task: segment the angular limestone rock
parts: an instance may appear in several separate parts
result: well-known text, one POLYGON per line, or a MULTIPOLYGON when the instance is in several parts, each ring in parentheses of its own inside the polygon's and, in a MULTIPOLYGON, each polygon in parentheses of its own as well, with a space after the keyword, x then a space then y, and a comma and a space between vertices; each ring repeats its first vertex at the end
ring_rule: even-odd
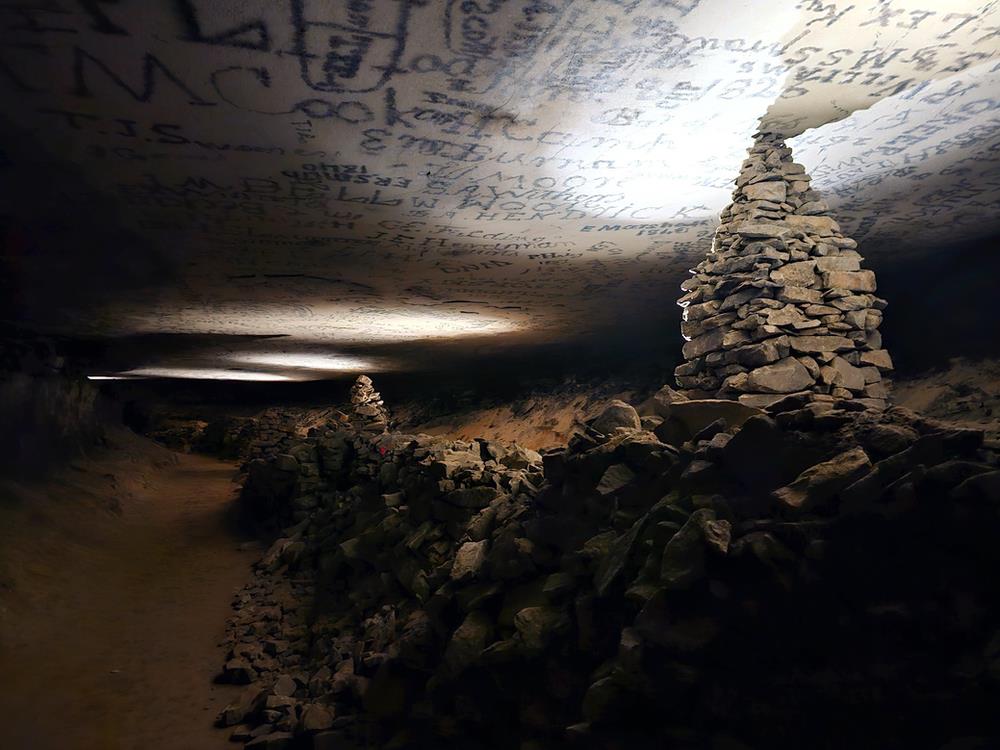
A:
POLYGON ((613 493, 626 486, 635 479, 635 474, 626 464, 616 464, 609 467, 604 473, 596 488, 597 492, 602 495, 608 495, 613 493))
POLYGON ((660 581, 667 590, 683 590, 689 588, 704 576, 706 551, 711 549, 724 554, 728 548, 731 533, 729 522, 717 519, 713 510, 705 508, 694 511, 679 531, 673 536, 663 550, 660 568, 660 581))
POLYGON ((761 367, 750 372, 747 381, 747 389, 762 393, 793 393, 807 388, 814 382, 812 377, 804 365, 794 358, 788 357, 774 364, 761 367))
POLYGON ((843 489, 849 486, 869 472, 872 466, 867 454, 860 447, 845 452, 829 460, 815 465, 803 472, 791 484, 774 491, 773 496, 780 505, 794 510, 809 510, 826 502, 843 489))
POLYGON ((459 674, 469 667, 478 662, 480 656, 492 640, 494 628, 492 621, 485 612, 478 610, 469 613, 453 634, 445 650, 444 659, 445 663, 453 674, 459 674))
POLYGON ((538 652, 545 648, 554 637, 566 631, 570 625, 570 620, 566 612, 560 608, 549 606, 526 607, 517 612, 514 618, 514 626, 524 645, 531 652, 538 652))
POLYGON ((608 435, 618 428, 638 429, 642 426, 639 415, 631 405, 619 400, 614 400, 594 419, 591 425, 593 429, 600 433, 608 435))
POLYGON ((824 274, 824 285, 829 288, 834 288, 871 293, 876 291, 876 284, 874 272, 867 270, 862 271, 831 271, 824 274))
POLYGON ((883 349, 863 352, 860 357, 860 361, 864 364, 872 365, 882 370, 893 370, 893 364, 889 353, 883 349))
POLYGON ((477 542, 469 542, 462 544, 456 552, 450 575, 451 579, 460 583, 472 580, 478 577, 486 562, 488 545, 488 539, 477 542))
POLYGON ((683 401, 688 401, 687 397, 665 384, 660 390, 637 407, 637 412, 641 417, 648 416, 658 416, 664 419, 668 418, 671 413, 673 404, 683 401))
POLYGON ((266 691, 255 685, 250 685, 244 689, 236 700, 225 707, 216 720, 217 725, 225 727, 239 724, 262 709, 266 699, 266 691))

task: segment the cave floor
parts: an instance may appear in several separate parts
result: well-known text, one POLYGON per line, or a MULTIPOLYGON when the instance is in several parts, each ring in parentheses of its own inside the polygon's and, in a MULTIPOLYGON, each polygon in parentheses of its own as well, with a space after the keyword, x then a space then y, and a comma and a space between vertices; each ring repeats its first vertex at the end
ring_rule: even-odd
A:
MULTIPOLYGON (((19 491, 44 495, 41 504, 32 505, 31 518, 19 518, 16 528, 37 528, 37 549, 20 552, 18 569, 5 568, 0 615, 0 716, 0 747, 68 750, 197 749, 231 747, 224 733, 211 726, 218 711, 233 699, 239 688, 212 684, 223 654, 217 645, 223 634, 233 592, 247 581, 254 552, 240 549, 240 537, 231 522, 234 465, 197 455, 160 456, 160 460, 126 464, 118 458, 76 463, 71 476, 19 491), (101 503, 102 485, 120 508, 120 513, 86 514, 76 493, 101 503)), ((25 503, 12 502, 5 486, 3 514, 16 515, 25 503)))

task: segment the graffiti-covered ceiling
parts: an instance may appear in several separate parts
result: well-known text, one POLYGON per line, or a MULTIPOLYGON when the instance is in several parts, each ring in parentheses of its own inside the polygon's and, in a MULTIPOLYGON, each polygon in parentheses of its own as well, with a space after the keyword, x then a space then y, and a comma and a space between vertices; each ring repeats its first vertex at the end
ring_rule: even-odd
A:
MULTIPOLYGON (((783 133, 845 230, 872 253, 893 253, 893 263, 935 244, 986 235, 1000 228, 1000 4, 979 0, 280 0, 2 0, 4 105, 5 259, 11 271, 7 303, 19 323, 69 336, 169 340, 171 345, 116 364, 106 372, 250 378, 313 378, 361 368, 406 370, 450 349, 482 352, 620 333, 674 305, 681 279, 705 251, 754 131, 783 133)), ((669 329, 661 333, 666 348, 680 339, 669 329)))

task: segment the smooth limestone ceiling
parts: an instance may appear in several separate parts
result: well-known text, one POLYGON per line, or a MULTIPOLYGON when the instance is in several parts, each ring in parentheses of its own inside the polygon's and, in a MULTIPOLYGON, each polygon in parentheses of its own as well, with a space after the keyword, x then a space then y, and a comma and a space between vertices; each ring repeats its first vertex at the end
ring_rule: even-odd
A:
MULTIPOLYGON (((99 372, 242 379, 319 378, 346 371, 424 368, 444 351, 492 351, 595 336, 616 336, 672 307, 682 278, 704 253, 755 130, 783 132, 849 236, 901 263, 909 253, 1000 229, 1000 3, 977 0, 754 0, 338 0, 146 0, 5 0, 2 9, 6 201, 15 221, 4 252, 17 278, 13 295, 20 323, 69 335, 169 342, 118 361, 99 372)), ((664 348, 680 342, 676 330, 662 330, 664 348)))

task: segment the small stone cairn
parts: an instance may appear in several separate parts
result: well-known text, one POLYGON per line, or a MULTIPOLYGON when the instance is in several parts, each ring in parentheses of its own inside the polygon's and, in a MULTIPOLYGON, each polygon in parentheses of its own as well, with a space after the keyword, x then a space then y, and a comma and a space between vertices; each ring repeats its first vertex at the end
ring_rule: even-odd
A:
POLYGON ((351 421, 354 429, 363 437, 374 438, 386 432, 389 426, 389 414, 380 395, 373 387, 373 382, 367 375, 360 375, 351 388, 351 421))
POLYGON ((856 399, 873 408, 885 408, 888 394, 882 376, 893 367, 878 330, 886 301, 877 297, 874 271, 862 269, 856 241, 843 235, 800 164, 792 162, 791 149, 774 133, 758 133, 737 179, 732 203, 723 210, 710 255, 695 268, 681 287, 686 293, 677 303, 684 308, 681 324, 685 362, 674 370, 678 387, 762 407, 793 393, 808 393, 816 401, 856 399))

